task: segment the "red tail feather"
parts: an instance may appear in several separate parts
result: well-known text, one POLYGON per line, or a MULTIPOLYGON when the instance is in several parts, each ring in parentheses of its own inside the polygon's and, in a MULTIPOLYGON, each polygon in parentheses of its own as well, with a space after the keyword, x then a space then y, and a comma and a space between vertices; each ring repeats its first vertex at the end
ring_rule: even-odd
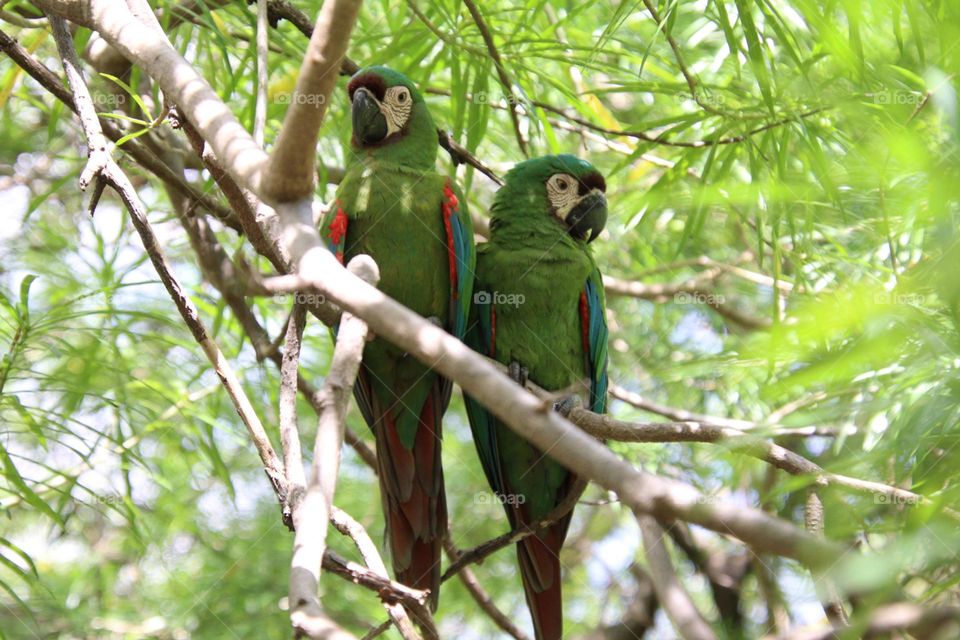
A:
POLYGON ((517 545, 518 557, 527 602, 533 621, 536 640, 561 640, 563 636, 562 585, 559 555, 563 542, 563 526, 556 525, 541 536, 530 536, 517 545))
POLYGON ((435 610, 438 602, 442 548, 447 526, 447 518, 440 453, 441 424, 435 408, 434 391, 427 399, 421 413, 413 449, 406 449, 401 442, 392 416, 384 416, 377 428, 377 448, 382 495, 387 506, 387 531, 395 573, 398 581, 417 589, 431 590, 430 606, 435 610))

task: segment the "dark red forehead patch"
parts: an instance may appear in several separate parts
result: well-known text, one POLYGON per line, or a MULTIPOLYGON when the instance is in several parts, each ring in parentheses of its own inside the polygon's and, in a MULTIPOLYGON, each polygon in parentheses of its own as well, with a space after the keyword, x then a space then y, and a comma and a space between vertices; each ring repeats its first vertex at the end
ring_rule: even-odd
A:
POLYGON ((580 185, 578 190, 581 195, 589 192, 594 189, 599 189, 600 191, 605 193, 606 187, 605 181, 602 175, 596 172, 592 172, 586 174, 579 179, 580 185))
POLYGON ((373 73, 367 73, 353 77, 347 87, 349 97, 352 101, 355 92, 358 88, 363 87, 371 91, 378 101, 383 101, 385 95, 386 87, 384 80, 380 76, 373 73))

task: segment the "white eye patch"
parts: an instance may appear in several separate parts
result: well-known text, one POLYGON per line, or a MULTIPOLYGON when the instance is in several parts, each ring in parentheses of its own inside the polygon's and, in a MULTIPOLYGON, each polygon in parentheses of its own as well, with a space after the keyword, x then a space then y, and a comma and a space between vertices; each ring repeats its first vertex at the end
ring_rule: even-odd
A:
POLYGON ((385 91, 384 98, 381 104, 381 109, 386 119, 388 130, 388 136, 399 131, 405 126, 411 115, 413 104, 413 100, 409 89, 404 86, 395 86, 389 88, 385 91))
POLYGON ((578 189, 578 181, 568 174, 560 173, 551 176, 546 183, 546 189, 548 198, 557 215, 562 218, 566 218, 566 216, 579 200, 578 189))

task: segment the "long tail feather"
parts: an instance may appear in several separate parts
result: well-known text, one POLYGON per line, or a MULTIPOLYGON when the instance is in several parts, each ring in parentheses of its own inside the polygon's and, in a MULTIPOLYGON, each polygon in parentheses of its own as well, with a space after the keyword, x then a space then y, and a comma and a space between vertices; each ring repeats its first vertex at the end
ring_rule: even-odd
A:
POLYGON ((536 640, 561 640, 563 635, 562 581, 559 554, 563 543, 565 526, 555 525, 539 536, 530 536, 517 545, 518 559, 527 602, 533 621, 536 640))
POLYGON ((439 384, 428 396, 421 411, 413 449, 404 447, 398 435, 395 418, 390 411, 381 411, 376 401, 371 403, 370 412, 374 419, 380 488, 386 519, 387 536, 396 580, 416 589, 430 590, 430 606, 435 611, 438 603, 441 572, 441 553, 447 530, 447 516, 443 476, 441 463, 442 411, 440 405, 443 396, 439 384))

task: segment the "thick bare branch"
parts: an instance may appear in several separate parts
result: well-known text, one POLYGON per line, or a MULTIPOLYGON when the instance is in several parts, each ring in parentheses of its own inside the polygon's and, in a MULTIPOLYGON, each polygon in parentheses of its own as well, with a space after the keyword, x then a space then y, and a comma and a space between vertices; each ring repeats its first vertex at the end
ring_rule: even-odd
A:
MULTIPOLYGON (((298 494, 293 495, 293 520, 296 531, 291 565, 290 588, 290 614, 292 626, 299 632, 313 638, 316 629, 323 628, 326 619, 317 594, 322 560, 326 547, 327 524, 331 517, 346 413, 351 391, 360 365, 367 334, 367 325, 360 319, 347 313, 341 318, 334 353, 321 396, 323 409, 320 414, 309 483, 301 501, 298 494)), ((368 256, 358 256, 350 262, 351 271, 373 284, 380 279, 375 263, 368 256)), ((403 629, 401 618, 397 625, 403 629)))
POLYGON ((253 135, 254 140, 262 149, 265 144, 265 134, 267 114, 268 82, 269 73, 268 68, 269 38, 268 11, 268 0, 257 0, 257 30, 256 35, 257 65, 256 69, 257 77, 257 96, 255 108, 253 135))
POLYGON ((259 194, 268 202, 292 202, 311 196, 314 192, 316 148, 320 128, 347 49, 351 32, 361 5, 360 0, 339 0, 323 4, 302 63, 294 94, 270 158, 259 194), (310 100, 297 99, 309 96, 310 100))

